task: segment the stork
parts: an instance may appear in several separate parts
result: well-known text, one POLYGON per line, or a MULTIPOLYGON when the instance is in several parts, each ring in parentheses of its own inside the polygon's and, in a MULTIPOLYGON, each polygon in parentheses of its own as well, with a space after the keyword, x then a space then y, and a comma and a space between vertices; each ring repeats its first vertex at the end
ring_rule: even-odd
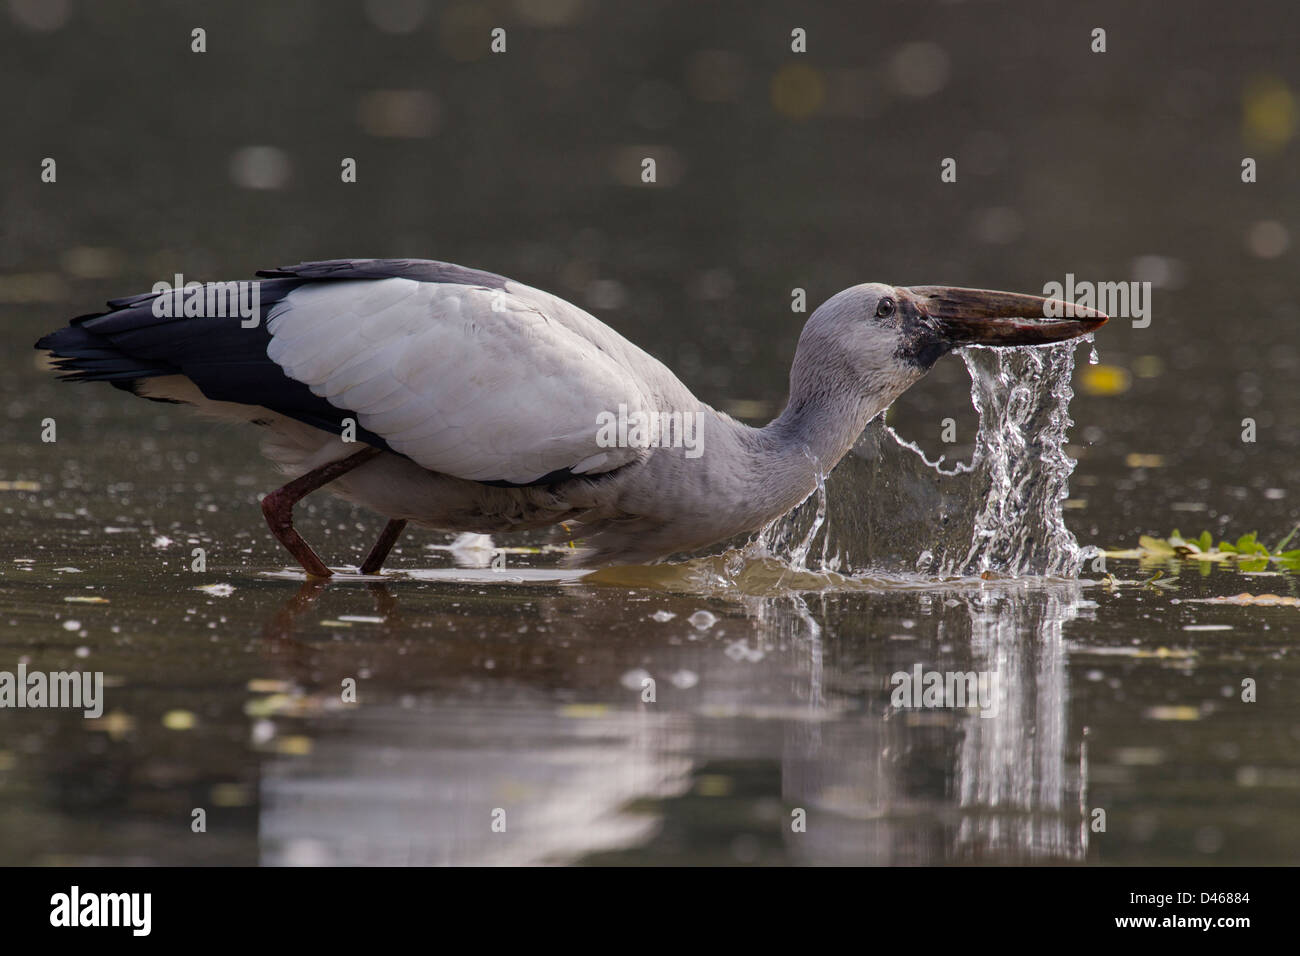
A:
POLYGON ((591 315, 558 297, 492 273, 442 262, 413 259, 348 259, 305 263, 259 273, 240 308, 212 309, 215 294, 233 284, 209 283, 200 297, 175 288, 109 301, 107 311, 82 316, 37 342, 71 381, 103 381, 147 399, 191 405, 208 416, 261 426, 264 455, 293 479, 264 498, 261 507, 274 535, 312 577, 333 573, 293 527, 293 505, 322 486, 389 519, 359 571, 376 575, 407 523, 447 532, 501 533, 560 526, 585 545, 572 558, 576 566, 646 563, 701 549, 761 527, 802 503, 851 447, 866 425, 950 351, 969 345, 1011 347, 1050 344, 1088 333, 1108 320, 1102 312, 1029 295, 941 286, 856 285, 831 296, 808 318, 795 349, 785 410, 765 427, 749 427, 701 402, 667 367, 591 315), (669 421, 667 432, 607 427, 616 414, 627 421, 669 421), (671 422, 690 423, 693 442, 674 441, 671 422))

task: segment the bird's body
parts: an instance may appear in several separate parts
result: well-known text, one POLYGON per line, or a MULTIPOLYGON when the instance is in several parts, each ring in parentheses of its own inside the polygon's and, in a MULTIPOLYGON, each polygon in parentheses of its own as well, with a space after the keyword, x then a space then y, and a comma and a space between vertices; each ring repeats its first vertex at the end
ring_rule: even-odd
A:
MULTIPOLYGON (((302 477, 263 504, 274 531, 311 573, 329 573, 291 527, 292 502, 319 486, 390 518, 390 528, 367 564, 376 569, 406 521, 442 531, 497 533, 562 526, 585 547, 576 557, 583 565, 641 563, 696 550, 756 529, 799 504, 849 449, 866 424, 946 351, 926 306, 940 290, 894 290, 887 286, 856 286, 832 298, 807 322, 791 374, 791 400, 778 420, 753 429, 700 402, 668 368, 586 312, 552 295, 490 273, 425 260, 335 260, 258 273, 256 323, 224 310, 184 309, 181 290, 110 301, 110 311, 85 317, 41 340, 72 379, 107 380, 146 398, 190 404, 212 417, 256 423, 266 430, 263 452, 283 470, 302 477), (695 426, 694 444, 681 442, 681 428, 652 442, 601 428, 615 415, 658 417, 695 426)), ((1034 325, 1047 342, 1085 331, 1080 322, 1034 325)))

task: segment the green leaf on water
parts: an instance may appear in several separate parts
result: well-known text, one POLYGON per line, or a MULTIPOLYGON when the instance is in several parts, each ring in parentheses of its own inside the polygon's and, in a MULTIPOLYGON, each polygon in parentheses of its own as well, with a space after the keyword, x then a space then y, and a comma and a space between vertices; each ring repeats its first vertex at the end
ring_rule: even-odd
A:
POLYGON ((1271 562, 1287 570, 1300 571, 1300 548, 1282 552, 1281 547, 1291 540, 1300 529, 1298 524, 1280 543, 1278 548, 1271 550, 1259 540, 1257 531, 1242 535, 1234 542, 1220 541, 1216 548, 1209 530, 1203 530, 1197 537, 1185 538, 1177 528, 1166 538, 1141 535, 1138 549, 1124 551, 1112 549, 1104 552, 1107 556, 1119 558, 1136 558, 1143 561, 1165 561, 1174 557, 1202 562, 1202 573, 1208 573, 1208 563, 1234 562, 1243 572, 1257 572, 1267 570, 1271 562))

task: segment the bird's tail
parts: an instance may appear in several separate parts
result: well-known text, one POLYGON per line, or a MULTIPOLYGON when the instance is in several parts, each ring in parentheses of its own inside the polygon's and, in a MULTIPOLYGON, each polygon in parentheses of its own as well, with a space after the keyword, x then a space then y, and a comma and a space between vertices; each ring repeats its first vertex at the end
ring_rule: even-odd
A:
POLYGON ((54 367, 61 372, 60 379, 72 381, 106 381, 126 390, 134 390, 131 383, 138 379, 176 373, 175 369, 158 363, 129 355, 114 346, 110 340, 91 331, 73 320, 73 324, 43 336, 34 346, 38 349, 47 350, 52 353, 54 367))

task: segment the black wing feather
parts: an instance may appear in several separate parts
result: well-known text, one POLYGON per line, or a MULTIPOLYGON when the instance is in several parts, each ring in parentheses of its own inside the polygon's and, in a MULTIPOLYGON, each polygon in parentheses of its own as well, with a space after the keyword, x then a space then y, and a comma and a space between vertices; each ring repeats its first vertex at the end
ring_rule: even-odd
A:
MULTIPOLYGON (((259 271, 260 322, 253 328, 243 328, 240 317, 158 317, 152 311, 159 293, 145 293, 108 300, 108 311, 76 317, 68 326, 40 338, 35 347, 51 351, 63 379, 73 381, 104 381, 137 394, 140 379, 180 374, 189 378, 209 400, 258 405, 331 433, 341 434, 343 417, 358 421, 357 413, 333 405, 290 376, 266 354, 271 337, 266 325, 270 310, 294 290, 309 283, 394 278, 502 289, 507 280, 499 275, 443 262, 414 259, 337 259, 259 271)), ((393 452, 384 438, 357 425, 357 438, 366 443, 393 452)), ((579 477, 566 469, 546 475, 527 485, 548 485, 579 477)), ((524 486, 505 481, 486 481, 490 485, 510 487, 524 486)))

